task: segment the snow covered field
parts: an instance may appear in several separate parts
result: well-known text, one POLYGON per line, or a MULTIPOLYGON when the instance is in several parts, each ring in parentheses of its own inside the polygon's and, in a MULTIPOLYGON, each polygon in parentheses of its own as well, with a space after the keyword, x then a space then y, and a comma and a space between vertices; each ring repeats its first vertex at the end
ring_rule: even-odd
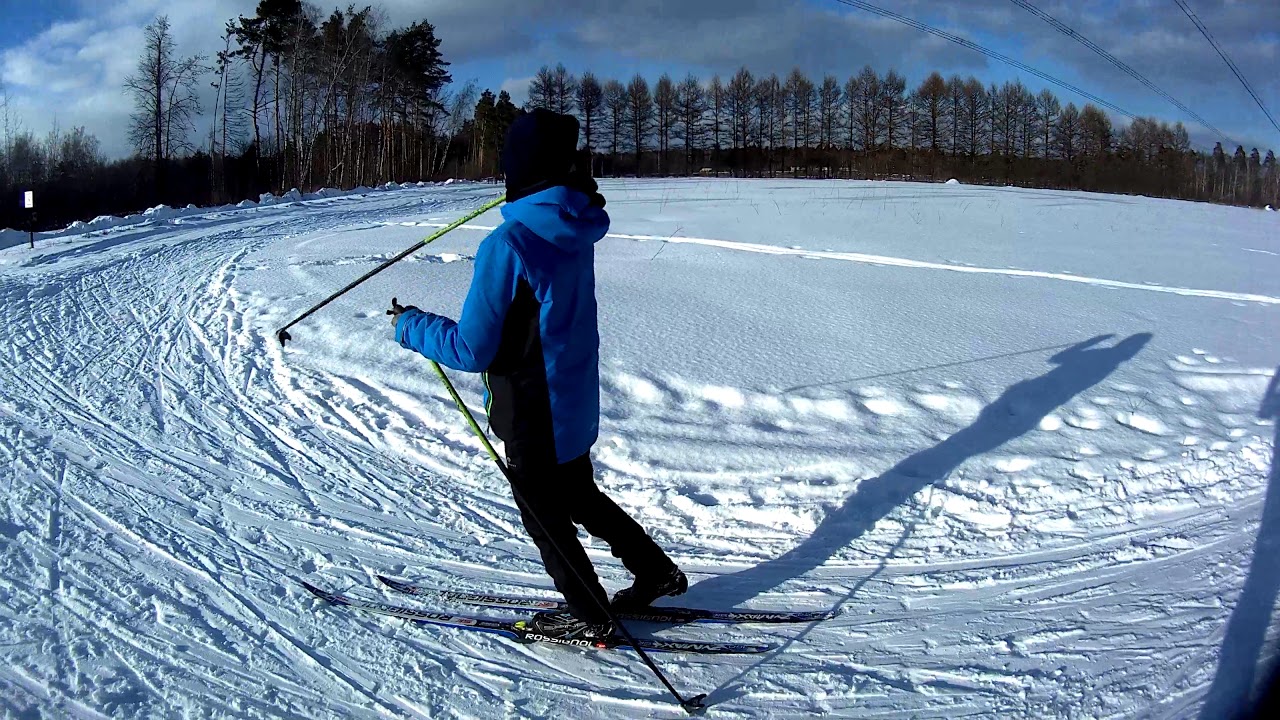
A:
MULTIPOLYGON (((1272 611, 1280 581, 1280 475, 1275 456, 1280 346, 1280 221, 1274 213, 1140 198, 1000 188, 865 182, 673 180, 604 182, 615 235, 597 245, 605 415, 595 455, 600 483, 671 551, 695 583, 680 605, 845 610, 840 618, 811 626, 634 626, 662 637, 767 640, 776 650, 751 657, 658 656, 682 692, 710 692, 708 717, 1222 717, 1280 652, 1272 611)), ((634 654, 517 645, 499 637, 346 614, 310 599, 298 578, 364 598, 416 602, 377 589, 375 572, 450 588, 545 592, 549 586, 504 485, 424 360, 397 347, 383 313, 391 298, 457 316, 489 212, 302 323, 282 351, 273 332, 296 314, 392 254, 500 192, 496 186, 460 184, 152 217, 0 250, 0 457, 6 490, 0 520, 0 707, 6 717, 681 717, 634 654)), ((610 590, 630 582, 604 546, 588 545, 610 590)), ((456 374, 463 396, 479 407, 479 379, 456 374)))

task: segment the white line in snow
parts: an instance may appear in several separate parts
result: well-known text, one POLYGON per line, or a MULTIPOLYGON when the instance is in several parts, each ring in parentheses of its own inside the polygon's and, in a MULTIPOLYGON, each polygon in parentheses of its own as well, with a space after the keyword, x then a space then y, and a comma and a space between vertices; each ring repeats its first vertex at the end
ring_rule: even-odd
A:
MULTIPOLYGON (((1119 281, 1068 274, 1039 271, 963 266, 869 254, 797 249, 760 244, 691 237, 639 235, 608 233, 608 238, 642 241, 655 241, 701 245, 733 250, 774 255, 786 255, 845 261, 885 266, 940 270, 965 273, 1048 279, 1105 287, 1136 290, 1188 296, 1280 305, 1280 298, 1263 295, 1119 281)), ((461 229, 484 231, 494 231, 494 226, 462 225, 461 229)), ((406 225, 435 228, 446 227, 443 223, 400 223, 406 225)))

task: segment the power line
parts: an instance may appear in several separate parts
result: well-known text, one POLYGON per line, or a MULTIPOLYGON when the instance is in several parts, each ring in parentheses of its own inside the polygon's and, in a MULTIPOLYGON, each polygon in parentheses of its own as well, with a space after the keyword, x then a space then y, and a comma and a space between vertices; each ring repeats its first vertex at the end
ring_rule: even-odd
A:
POLYGON ((1280 131, 1280 125, 1267 109, 1260 98, 1235 64, 1216 41, 1206 27, 1183 0, 1173 0, 1193 23, 1214 48, 1242 84, 1277 131, 1280 131))
POLYGON ((1131 119, 1137 119, 1136 115, 1102 98, 1026 64, 980 45, 963 37, 938 29, 916 20, 859 0, 835 0, 843 4, 860 9, 900 23, 921 31, 926 32, 977 52, 1033 75, 1131 119))
POLYGON ((1065 35, 1076 40, 1151 90, 1177 107, 1201 125, 1211 130, 1220 137, 1226 139, 1226 135, 1183 103, 1156 85, 1149 79, 1127 64, 1117 58, 1109 52, 1073 29, 1025 0, 1010 0, 1015 4, 1040 18, 1065 35))

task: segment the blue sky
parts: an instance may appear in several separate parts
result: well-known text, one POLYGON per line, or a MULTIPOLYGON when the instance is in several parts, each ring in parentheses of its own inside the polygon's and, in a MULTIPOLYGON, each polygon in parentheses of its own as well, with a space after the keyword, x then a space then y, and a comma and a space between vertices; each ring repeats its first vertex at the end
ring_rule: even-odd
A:
MULTIPOLYGON (((868 63, 881 72, 896 67, 914 86, 931 70, 975 76, 987 83, 1019 77, 1036 91, 1047 84, 976 53, 830 0, 445 0, 381 0, 387 29, 426 19, 435 24, 456 81, 474 80, 482 87, 509 89, 519 101, 538 66, 562 62, 576 73, 589 68, 599 76, 625 79, 638 71, 653 80, 660 74, 730 75, 743 64, 756 73, 785 73, 797 65, 817 78, 826 71, 843 80, 868 63)), ((169 14, 182 53, 214 55, 224 21, 253 11, 257 0, 0 0, 0 78, 24 127, 42 135, 56 122, 64 128, 82 124, 99 137, 110 157, 128 154, 126 131, 130 106, 119 87, 133 68, 143 26, 159 13, 169 14)), ((1280 147, 1280 137, 1195 27, 1170 0, 1033 0, 1035 4, 1127 62, 1245 147, 1280 147)), ((966 37, 1086 89, 1133 113, 1186 122, 1198 144, 1211 145, 1216 136, 1079 44, 1007 0, 881 0, 875 3, 966 37)), ((1280 110, 1280 13, 1274 0, 1187 0, 1245 73, 1275 116, 1280 110)), ((1064 101, 1085 102, 1066 90, 1054 89, 1064 101)), ((327 14, 335 3, 316 3, 327 14)))

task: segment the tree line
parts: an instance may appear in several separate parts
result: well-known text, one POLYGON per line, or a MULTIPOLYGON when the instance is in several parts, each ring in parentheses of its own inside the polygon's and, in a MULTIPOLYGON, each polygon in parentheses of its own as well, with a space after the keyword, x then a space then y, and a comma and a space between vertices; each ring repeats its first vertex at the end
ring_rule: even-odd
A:
POLYGON ((445 174, 447 159, 459 154, 454 145, 478 97, 473 84, 455 88, 433 26, 425 20, 390 29, 377 6, 337 8, 325 15, 317 6, 297 0, 260 0, 255 15, 228 20, 221 30, 221 48, 213 58, 182 55, 165 15, 146 25, 136 67, 123 88, 134 101, 128 137, 136 154, 125 160, 104 163, 96 140, 79 128, 67 135, 85 139, 94 152, 77 154, 77 164, 61 163, 61 139, 40 141, 20 128, 9 127, 0 156, 0 227, 25 227, 28 219, 9 199, 19 187, 36 190, 40 227, 49 228, 96 214, 137 211, 156 204, 218 204, 291 188, 350 187, 429 178, 445 174))
POLYGON ((83 128, 54 129, 42 138, 22 129, 0 98, 4 136, 0 154, 0 227, 25 227, 29 217, 17 207, 18 189, 36 189, 40 227, 50 228, 99 214, 135 212, 153 205, 218 204, 291 188, 348 187, 446 177, 498 177, 505 130, 519 114, 537 106, 578 116, 583 140, 596 175, 715 175, 944 180, 1107 191, 1247 205, 1280 205, 1280 171, 1273 151, 1193 150, 1185 126, 1141 117, 1120 128, 1095 106, 1064 103, 1048 90, 1035 91, 1016 81, 987 85, 975 78, 931 73, 915 86, 897 72, 866 67, 850 76, 811 78, 800 70, 758 76, 745 66, 732 75, 615 79, 544 65, 530 83, 527 102, 518 108, 508 93, 455 86, 433 26, 424 19, 401 28, 390 28, 375 6, 338 8, 328 13, 300 0, 260 0, 254 16, 229 19, 221 29, 219 51, 212 58, 182 55, 163 15, 146 26, 136 66, 123 88, 135 102, 128 133, 135 155, 106 163, 97 140, 83 128))
MULTIPOLYGON (((986 85, 974 77, 929 75, 914 88, 896 70, 881 74, 869 66, 843 80, 831 74, 815 81, 797 68, 784 77, 773 74, 757 76, 744 66, 726 80, 717 74, 706 81, 691 73, 678 81, 665 73, 652 84, 639 73, 626 81, 603 79, 588 71, 579 76, 560 65, 542 67, 531 81, 527 105, 578 115, 583 129, 583 145, 593 153, 596 174, 780 176, 867 178, 942 179, 1143 194, 1245 205, 1280 205, 1280 172, 1274 152, 1238 147, 1228 156, 1220 141, 1210 153, 1194 151, 1184 124, 1139 117, 1120 129, 1095 105, 1064 104, 1051 90, 1032 91, 1019 81, 986 85)), ((496 171, 483 139, 500 135, 505 121, 477 107, 473 121, 468 174, 482 176, 496 171)))

